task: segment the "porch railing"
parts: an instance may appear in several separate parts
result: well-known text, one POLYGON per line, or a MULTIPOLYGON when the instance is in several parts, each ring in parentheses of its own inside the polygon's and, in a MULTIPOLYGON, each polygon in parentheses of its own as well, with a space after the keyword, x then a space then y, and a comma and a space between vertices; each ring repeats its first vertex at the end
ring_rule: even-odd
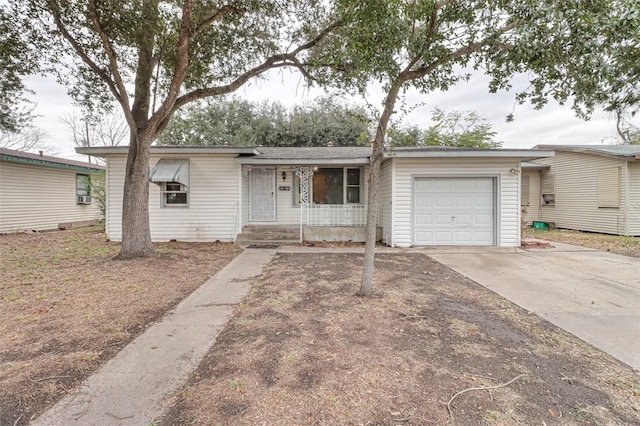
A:
POLYGON ((312 204, 305 207, 306 215, 305 226, 334 226, 357 227, 366 226, 367 212, 367 204, 349 205, 336 205, 324 204, 320 205, 312 204))

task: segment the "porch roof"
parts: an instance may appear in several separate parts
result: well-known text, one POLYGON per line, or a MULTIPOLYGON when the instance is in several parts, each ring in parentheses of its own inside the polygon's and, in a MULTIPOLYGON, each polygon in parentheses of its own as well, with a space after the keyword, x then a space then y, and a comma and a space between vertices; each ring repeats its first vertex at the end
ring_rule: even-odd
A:
POLYGON ((235 160, 241 164, 281 164, 285 165, 316 164, 369 164, 369 157, 371 153, 371 147, 256 147, 257 155, 253 156, 240 156, 235 160))

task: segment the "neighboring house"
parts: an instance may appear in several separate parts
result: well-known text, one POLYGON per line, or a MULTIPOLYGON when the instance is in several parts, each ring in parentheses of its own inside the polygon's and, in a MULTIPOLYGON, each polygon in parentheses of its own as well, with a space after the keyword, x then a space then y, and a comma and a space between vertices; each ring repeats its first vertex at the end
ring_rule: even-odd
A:
POLYGON ((536 160, 532 163, 523 164, 522 193, 523 204, 528 210, 526 217, 528 222, 538 221, 552 224, 559 228, 629 236, 640 236, 640 145, 538 145, 535 149, 555 151, 555 156, 536 160))
POLYGON ((85 223, 99 219, 100 211, 91 198, 90 179, 94 173, 104 173, 104 167, 88 163, 43 155, 0 148, 0 233, 7 233, 27 231, 56 229, 63 224, 85 223))
MULTIPOLYGON (((247 234, 287 227, 296 240, 363 240, 366 221, 368 176, 371 147, 274 148, 188 147, 153 146, 150 155, 150 195, 149 208, 151 236, 154 241, 181 240, 247 240, 247 234)), ((520 245, 520 161, 551 156, 552 152, 525 150, 464 150, 432 148, 395 148, 385 154, 378 196, 379 236, 387 245, 401 247, 433 245, 476 245, 510 247, 520 245)), ((78 152, 106 158, 108 183, 106 225, 108 239, 117 241, 122 239, 121 216, 125 169, 128 147, 79 148, 78 152)))

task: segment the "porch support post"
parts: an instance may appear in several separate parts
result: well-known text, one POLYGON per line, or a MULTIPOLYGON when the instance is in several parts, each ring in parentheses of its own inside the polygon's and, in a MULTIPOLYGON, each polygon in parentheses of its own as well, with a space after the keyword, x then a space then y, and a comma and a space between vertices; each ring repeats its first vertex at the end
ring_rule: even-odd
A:
POLYGON ((307 211, 310 202, 309 197, 309 188, 311 177, 313 174, 313 168, 304 166, 293 166, 292 171, 297 175, 300 185, 300 242, 303 243, 303 228, 306 223, 307 211))

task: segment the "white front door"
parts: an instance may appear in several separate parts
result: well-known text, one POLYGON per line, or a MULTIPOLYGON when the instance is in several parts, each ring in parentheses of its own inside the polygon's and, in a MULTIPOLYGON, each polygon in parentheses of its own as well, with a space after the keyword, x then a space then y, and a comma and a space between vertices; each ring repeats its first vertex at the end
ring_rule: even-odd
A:
POLYGON ((250 221, 255 222, 272 222, 276 221, 276 206, 275 195, 276 189, 275 168, 252 168, 250 172, 250 180, 249 184, 250 190, 250 221))
POLYGON ((494 211, 494 179, 487 177, 469 178, 416 178, 414 182, 413 196, 414 216, 414 245, 485 245, 489 246, 495 244, 494 211))

